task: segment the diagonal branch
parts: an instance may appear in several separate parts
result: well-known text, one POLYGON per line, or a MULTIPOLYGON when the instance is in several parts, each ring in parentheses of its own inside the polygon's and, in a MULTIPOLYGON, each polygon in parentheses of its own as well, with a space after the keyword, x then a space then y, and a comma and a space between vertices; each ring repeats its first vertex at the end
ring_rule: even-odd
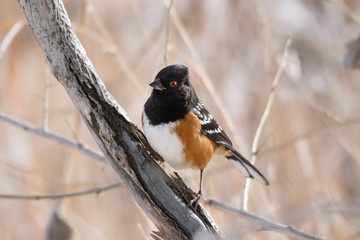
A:
MULTIPOLYGON (((255 134, 252 147, 252 151, 251 164, 255 165, 259 150, 259 140, 266 122, 270 114, 270 112, 273 102, 275 95, 275 91, 278 85, 283 72, 287 64, 288 60, 289 53, 289 49, 293 40, 290 34, 287 40, 282 58, 280 64, 273 80, 272 84, 265 109, 262 116, 255 134)), ((248 201, 248 197, 250 189, 250 185, 251 183, 249 177, 245 182, 243 190, 243 200, 242 205, 243 209, 247 210, 248 201)))
POLYGON ((167 66, 168 58, 168 51, 170 44, 169 44, 170 26, 170 16, 173 3, 173 0, 169 0, 169 2, 167 6, 166 21, 166 26, 165 41, 164 58, 163 56, 164 65, 167 66))
POLYGON ((5 194, 0 194, 0 199, 26 199, 34 200, 55 199, 72 197, 76 197, 95 193, 98 194, 104 191, 106 191, 123 185, 120 182, 109 185, 105 185, 107 186, 93 188, 86 190, 68 193, 49 194, 35 195, 25 195, 5 194))
POLYGON ((25 25, 25 21, 24 20, 20 20, 16 22, 5 36, 1 42, 0 45, 0 60, 3 58, 8 48, 12 41, 15 37, 25 25))
POLYGON ((196 212, 187 207, 186 201, 192 196, 184 194, 188 197, 184 200, 183 192, 189 191, 178 178, 170 179, 158 165, 150 153, 151 149, 141 131, 130 121, 125 112, 108 92, 94 69, 72 27, 62 2, 58 0, 19 0, 33 33, 53 74, 62 84, 104 155, 111 167, 137 203, 158 228, 156 235, 164 239, 195 239, 201 237, 207 239, 214 237, 219 238, 221 234, 208 214, 199 206, 196 212))
POLYGON ((356 117, 354 118, 346 119, 334 122, 328 124, 315 127, 308 130, 287 140, 276 146, 265 149, 261 152, 262 155, 266 155, 274 152, 282 150, 288 147, 293 145, 299 141, 305 139, 309 138, 322 132, 346 126, 360 124, 360 117, 356 117))
POLYGON ((105 161, 105 158, 100 154, 94 151, 88 147, 80 143, 75 142, 71 140, 57 134, 50 132, 47 130, 43 128, 38 128, 25 122, 16 119, 8 116, 0 112, 0 121, 3 121, 17 127, 33 133, 40 136, 53 140, 61 144, 63 144, 75 149, 93 158, 98 160, 105 161))
POLYGON ((246 220, 260 226, 260 230, 270 230, 284 234, 290 236, 302 239, 313 240, 321 240, 321 238, 315 236, 300 230, 292 226, 276 223, 263 217, 253 214, 245 210, 232 207, 213 199, 206 200, 206 204, 209 206, 228 213, 237 215, 246 220))

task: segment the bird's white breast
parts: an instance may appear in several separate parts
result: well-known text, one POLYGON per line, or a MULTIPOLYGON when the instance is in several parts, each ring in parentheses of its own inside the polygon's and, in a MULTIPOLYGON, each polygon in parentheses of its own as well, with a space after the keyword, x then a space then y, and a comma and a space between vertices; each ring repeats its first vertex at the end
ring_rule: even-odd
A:
POLYGON ((170 164, 173 168, 177 169, 186 168, 184 158, 182 151, 183 149, 183 145, 181 141, 177 135, 173 131, 177 124, 177 121, 164 124, 155 125, 150 125, 149 119, 143 111, 143 125, 144 133, 149 143, 153 149, 161 155, 166 162, 170 164))

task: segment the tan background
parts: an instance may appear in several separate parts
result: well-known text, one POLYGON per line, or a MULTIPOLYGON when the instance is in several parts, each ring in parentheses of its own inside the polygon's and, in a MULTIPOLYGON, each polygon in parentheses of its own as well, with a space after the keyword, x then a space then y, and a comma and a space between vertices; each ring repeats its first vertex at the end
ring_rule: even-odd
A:
MULTIPOLYGON (((192 82, 200 98, 227 131, 239 149, 249 158, 253 138, 266 104, 272 81, 281 59, 288 33, 292 35, 294 42, 290 50, 290 59, 277 89, 274 104, 262 135, 257 165, 271 183, 267 187, 253 181, 250 193, 249 210, 284 224, 291 225, 326 239, 358 239, 360 235, 360 124, 360 75, 358 70, 345 69, 342 64, 346 49, 346 43, 358 37, 360 22, 360 2, 346 1, 348 8, 344 7, 341 1, 272 0, 240 1, 196 1, 184 0, 173 3, 180 20, 170 22, 168 63, 181 63, 190 66, 192 82), (216 94, 224 104, 223 108, 229 115, 226 120, 212 93, 203 85, 204 75, 197 74, 202 65, 216 89, 216 94), (183 25, 190 38, 185 42, 179 24, 183 25), (229 121, 234 127, 232 131, 229 121)), ((148 85, 164 64, 166 25, 166 8, 162 0, 75 1, 65 0, 65 5, 78 35, 98 73, 109 90, 135 123, 139 126, 142 107, 151 90, 148 85)), ((18 200, 0 199, 0 239, 42 239, 51 214, 55 211, 73 228, 72 239, 148 239, 153 226, 124 189, 118 188, 101 193, 59 200, 18 200)), ((117 182, 110 167, 75 150, 0 121, 0 194, 45 194, 78 191, 117 182)), ((48 81, 49 100, 48 130, 80 142, 98 150, 61 85, 49 73, 41 52, 28 26, 24 24, 0 58, 0 112, 39 127, 42 127, 45 86, 48 81)), ((204 194, 240 208, 244 177, 223 158, 215 158, 205 171, 204 194)), ((276 233, 255 231, 254 226, 238 218, 207 207, 220 228, 229 239, 291 239, 276 233)), ((0 42, 16 23, 25 19, 17 1, 1 0, 0 5, 0 42)), ((198 172, 181 171, 180 174, 193 189, 198 189, 198 172)))

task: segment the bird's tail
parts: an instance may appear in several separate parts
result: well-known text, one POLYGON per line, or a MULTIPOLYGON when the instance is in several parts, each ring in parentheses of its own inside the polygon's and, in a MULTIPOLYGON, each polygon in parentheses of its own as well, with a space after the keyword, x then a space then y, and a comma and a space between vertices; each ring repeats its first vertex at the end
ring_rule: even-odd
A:
POLYGON ((231 153, 231 155, 225 157, 228 159, 234 164, 245 177, 248 177, 253 178, 264 184, 268 185, 268 180, 263 176, 261 172, 257 169, 244 157, 237 151, 233 148, 232 147, 227 149, 227 152, 231 153))

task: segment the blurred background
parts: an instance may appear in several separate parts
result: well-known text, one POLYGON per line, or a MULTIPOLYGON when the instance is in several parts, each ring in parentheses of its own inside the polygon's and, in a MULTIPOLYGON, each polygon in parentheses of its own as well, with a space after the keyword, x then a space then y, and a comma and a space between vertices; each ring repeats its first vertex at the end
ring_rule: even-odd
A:
MULTIPOLYGON (((360 239, 360 74, 356 67, 356 43, 348 44, 359 36, 360 22, 360 2, 355 0, 291 0, 222 1, 218 0, 198 1, 182 0, 173 2, 171 16, 167 17, 169 3, 158 0, 121 0, 115 1, 79 0, 75 1, 65 0, 64 3, 78 36, 101 78, 110 92, 126 111, 133 122, 140 126, 141 109, 151 91, 149 84, 159 70, 167 64, 180 63, 189 66, 193 85, 202 101, 232 138, 235 146, 249 159, 256 130, 265 108, 274 77, 282 58, 288 36, 292 35, 293 43, 289 49, 289 57, 275 94, 274 102, 260 139, 256 165, 269 180, 269 187, 252 181, 249 197, 249 211, 287 225, 291 225, 325 239, 360 239)), ((17 1, 1 0, 0 8, 0 113, 57 134, 99 151, 60 83, 51 75, 17 1)), ((64 228, 63 234, 71 230, 71 240, 147 239, 154 226, 122 187, 94 194, 61 199, 33 200, 0 199, 0 239, 46 239, 46 233, 55 226, 64 228), (61 225, 54 217, 54 213, 63 221, 61 225)), ((75 192, 116 183, 117 178, 109 166, 78 151, 0 120, 0 194, 27 195, 38 195, 75 192)), ((244 178, 225 158, 215 157, 205 171, 204 194, 235 207, 241 207, 244 178)), ((228 239, 292 239, 281 234, 256 230, 256 226, 238 218, 206 206, 219 227, 228 239)), ((198 171, 185 170, 178 172, 192 189, 198 190, 198 171)))

